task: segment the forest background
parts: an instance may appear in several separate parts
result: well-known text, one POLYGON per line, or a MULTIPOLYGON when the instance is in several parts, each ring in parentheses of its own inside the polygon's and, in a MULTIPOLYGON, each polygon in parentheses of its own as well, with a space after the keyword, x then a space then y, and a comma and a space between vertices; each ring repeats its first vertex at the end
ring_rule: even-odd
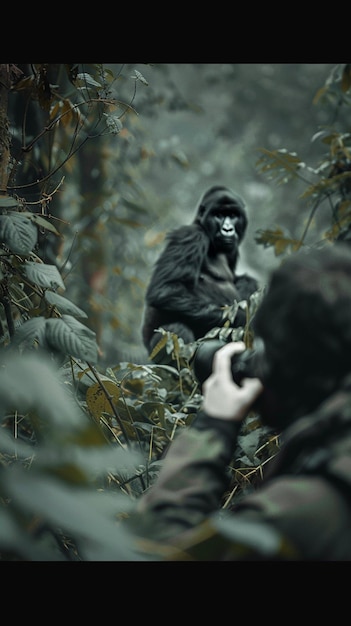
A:
MULTIPOLYGON (((135 346, 133 353, 138 354, 144 296, 153 265, 163 246, 166 233, 173 228, 192 221, 199 198, 207 187, 218 183, 230 186, 242 195, 247 202, 249 225, 242 249, 238 272, 248 269, 264 282, 270 270, 279 262, 273 247, 258 245, 255 239, 259 230, 283 226, 287 235, 298 239, 302 234, 309 213, 303 214, 297 200, 305 185, 297 177, 290 186, 276 184, 257 167, 261 148, 276 150, 282 148, 297 153, 302 161, 314 165, 321 156, 320 143, 313 139, 319 127, 330 124, 335 111, 313 100, 335 66, 330 64, 156 64, 123 67, 124 77, 132 76, 135 70, 140 72, 147 82, 139 81, 133 104, 137 114, 131 113, 123 121, 124 128, 115 139, 105 137, 108 165, 103 193, 110 189, 112 203, 117 203, 114 215, 119 221, 115 228, 111 214, 100 209, 99 224, 103 241, 101 267, 97 276, 103 280, 103 290, 98 295, 88 291, 89 306, 99 314, 100 336, 102 349, 106 363, 113 363, 135 346)), ((75 180, 69 199, 68 220, 70 216, 72 201, 77 203, 77 186, 75 180)), ((121 91, 126 102, 131 95, 131 83, 126 80, 121 91)), ((326 212, 315 226, 322 230, 330 216, 326 212)), ((85 208, 87 193, 82 183, 79 201, 85 208)), ((80 252, 83 268, 87 268, 87 259, 80 252)), ((81 238, 92 233, 79 229, 81 238)), ((309 242, 317 237, 314 231, 309 237, 309 242)), ((120 66, 113 66, 114 73, 118 73, 120 66)))
MULTIPOLYGON (((192 221, 200 195, 212 184, 229 185, 246 199, 249 224, 242 248, 239 271, 252 271, 264 286, 271 269, 302 245, 320 245, 348 231, 350 220, 350 66, 329 64, 32 64, 0 66, 0 179, 1 296, 0 305, 2 373, 0 379, 2 422, 0 487, 3 506, 0 513, 1 560, 139 560, 123 521, 139 496, 156 478, 164 450, 179 429, 190 425, 202 400, 186 351, 176 337, 165 337, 163 347, 170 360, 148 361, 141 344, 140 329, 145 293, 152 269, 170 229, 192 221)), ((222 504, 227 508, 248 484, 252 489, 262 477, 264 467, 279 447, 279 439, 264 432, 254 414, 245 426, 232 467, 234 485, 222 504)))

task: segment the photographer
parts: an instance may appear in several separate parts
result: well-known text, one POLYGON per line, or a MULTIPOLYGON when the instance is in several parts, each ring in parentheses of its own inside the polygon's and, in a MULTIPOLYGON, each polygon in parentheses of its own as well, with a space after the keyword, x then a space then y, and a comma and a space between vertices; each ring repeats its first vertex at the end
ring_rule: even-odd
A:
POLYGON ((243 379, 239 385, 233 379, 231 359, 246 347, 240 342, 227 344, 215 353, 212 373, 203 384, 203 406, 194 423, 178 435, 170 446, 156 483, 141 496, 129 521, 138 537, 137 546, 143 557, 155 560, 318 560, 322 561, 351 560, 351 247, 338 243, 319 250, 297 252, 274 271, 260 306, 253 320, 254 333, 264 344, 264 376, 243 379), (281 435, 281 447, 259 487, 248 495, 244 495, 229 513, 219 507, 229 481, 227 470, 234 453, 241 422, 256 406, 263 423, 281 435))

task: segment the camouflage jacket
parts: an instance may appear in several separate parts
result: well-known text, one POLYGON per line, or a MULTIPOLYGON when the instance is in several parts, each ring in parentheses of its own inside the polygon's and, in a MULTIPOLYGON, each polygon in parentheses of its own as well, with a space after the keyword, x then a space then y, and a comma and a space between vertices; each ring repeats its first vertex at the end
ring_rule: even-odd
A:
POLYGON ((206 561, 251 560, 351 560, 351 389, 344 389, 332 396, 314 413, 298 420, 283 434, 281 449, 273 460, 271 470, 256 490, 240 499, 239 503, 229 513, 220 508, 220 502, 229 480, 227 468, 234 452, 240 424, 213 419, 201 412, 193 425, 180 433, 169 449, 156 483, 139 498, 136 511, 129 521, 138 538, 137 549, 143 558, 154 560, 202 560, 206 561))

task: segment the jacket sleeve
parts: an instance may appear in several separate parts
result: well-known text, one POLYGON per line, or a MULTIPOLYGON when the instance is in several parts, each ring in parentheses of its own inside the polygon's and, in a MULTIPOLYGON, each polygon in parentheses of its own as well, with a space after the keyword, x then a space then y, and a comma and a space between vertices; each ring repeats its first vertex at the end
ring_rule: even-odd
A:
POLYGON ((229 482, 228 466, 235 448, 237 437, 241 424, 212 418, 200 411, 193 425, 180 433, 172 443, 164 459, 158 478, 151 488, 140 497, 132 523, 140 536, 159 541, 166 541, 199 524, 209 515, 218 509, 224 492, 229 482))

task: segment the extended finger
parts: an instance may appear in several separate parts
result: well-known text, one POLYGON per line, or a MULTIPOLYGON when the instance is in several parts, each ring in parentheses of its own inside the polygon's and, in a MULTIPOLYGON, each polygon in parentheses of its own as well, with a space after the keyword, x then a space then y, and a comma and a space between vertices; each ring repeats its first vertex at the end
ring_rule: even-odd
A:
POLYGON ((213 361, 213 371, 222 375, 225 373, 228 374, 231 372, 231 360, 234 354, 239 354, 243 352, 246 348, 245 343, 241 341, 227 343, 215 353, 213 361))

